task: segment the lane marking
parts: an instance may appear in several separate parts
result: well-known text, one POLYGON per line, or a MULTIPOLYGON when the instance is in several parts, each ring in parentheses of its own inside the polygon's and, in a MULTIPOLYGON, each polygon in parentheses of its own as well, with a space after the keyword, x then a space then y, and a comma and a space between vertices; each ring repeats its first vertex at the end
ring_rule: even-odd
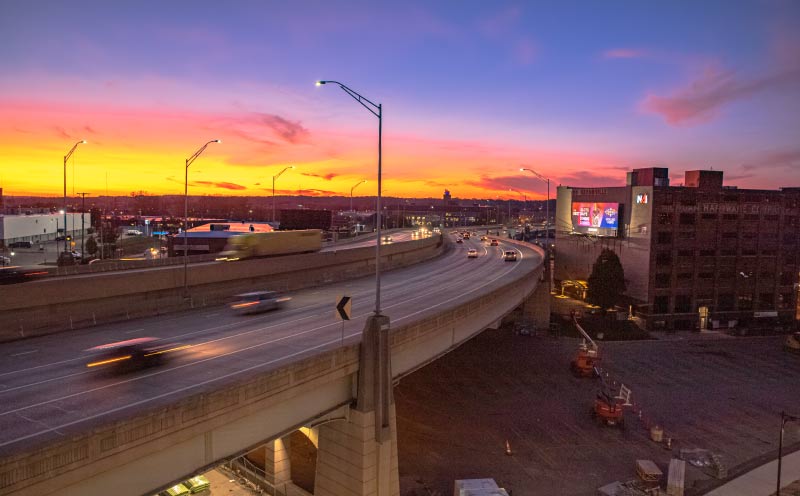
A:
POLYGON ((144 328, 139 328, 141 329, 137 329, 126 331, 125 330, 124 334, 129 334, 143 331, 146 329, 144 328))
POLYGON ((38 352, 40 350, 32 350, 30 351, 22 352, 10 355, 12 357, 22 356, 25 355, 38 352))

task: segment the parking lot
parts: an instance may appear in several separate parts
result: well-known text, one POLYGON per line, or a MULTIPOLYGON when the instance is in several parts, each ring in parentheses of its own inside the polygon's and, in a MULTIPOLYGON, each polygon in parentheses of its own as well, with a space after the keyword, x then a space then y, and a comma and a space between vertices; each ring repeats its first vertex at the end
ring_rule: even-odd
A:
MULTIPOLYGON (((781 411, 800 413, 800 356, 782 351, 782 338, 735 338, 686 334, 667 340, 602 343, 603 367, 611 380, 631 387, 633 401, 642 412, 641 420, 633 408, 627 409, 625 429, 598 425, 589 415, 599 380, 574 378, 567 369, 577 344, 577 339, 514 335, 509 329, 486 332, 405 379, 396 388, 401 495, 451 494, 455 478, 492 478, 515 495, 588 495, 609 482, 635 479, 635 460, 652 459, 666 475, 670 458, 678 455, 680 448, 701 448, 719 454, 731 478, 776 456, 781 411), (670 448, 650 440, 648 426, 661 425, 666 435, 674 439, 670 448), (506 440, 511 448, 511 455, 506 454, 506 440)), ((701 494, 719 483, 710 469, 686 465, 686 495, 701 494)), ((797 448, 800 438, 798 424, 787 424, 785 453, 797 448)))

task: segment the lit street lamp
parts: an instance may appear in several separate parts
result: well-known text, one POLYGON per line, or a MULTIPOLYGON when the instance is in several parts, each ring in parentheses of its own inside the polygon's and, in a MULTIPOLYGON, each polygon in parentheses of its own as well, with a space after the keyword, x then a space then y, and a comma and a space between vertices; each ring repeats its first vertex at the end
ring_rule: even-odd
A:
POLYGON ((184 241, 183 245, 184 251, 184 263, 183 292, 184 298, 188 298, 188 285, 187 281, 188 261, 188 242, 187 238, 188 222, 188 168, 200 155, 207 147, 210 143, 221 143, 220 139, 214 139, 206 143, 185 161, 185 200, 184 223, 184 230, 183 235, 184 241))
MULTIPOLYGON (((323 80, 317 82, 317 86, 330 83, 337 85, 378 119, 378 160, 376 214, 376 258, 375 262, 376 290, 374 315, 367 318, 361 342, 359 376, 356 409, 362 411, 374 411, 375 427, 375 440, 382 445, 391 439, 392 424, 390 420, 390 411, 392 400, 392 383, 388 332, 390 327, 389 317, 381 315, 380 282, 381 253, 382 237, 381 233, 382 211, 381 199, 382 191, 382 105, 374 103, 340 82, 323 80)), ((379 487, 390 482, 379 476, 378 481, 379 487)))
POLYGON ((781 411, 781 425, 779 441, 778 458, 777 479, 777 483, 776 496, 780 496, 781 492, 781 480, 782 458, 782 450, 785 426, 787 422, 793 421, 796 422, 800 421, 800 417, 794 416, 781 411))
POLYGON ((66 202, 67 196, 66 197, 67 187, 66 176, 67 162, 74 152, 79 144, 83 144, 87 143, 86 140, 81 140, 76 142, 69 151, 64 157, 63 164, 63 189, 64 221, 64 233, 65 237, 64 244, 64 252, 68 251, 66 238, 67 224, 67 218, 66 216, 67 206, 66 202))
POLYGON ((367 182, 366 178, 365 180, 360 181, 354 185, 351 189, 350 198, 350 210, 352 213, 353 209, 353 192, 356 187, 362 184, 367 182))
POLYGON ((294 165, 286 167, 277 174, 272 177, 272 204, 273 202, 272 209, 272 222, 274 223, 276 220, 275 194, 275 183, 276 179, 280 177, 283 173, 290 169, 294 169, 294 165))
POLYGON ((381 218, 382 168, 382 105, 374 103, 340 82, 329 80, 321 80, 316 82, 317 86, 328 84, 333 84, 337 85, 344 91, 370 112, 378 118, 378 163, 376 213, 376 232, 377 236, 376 249, 376 287, 375 316, 380 315, 380 259, 381 237, 381 218))
POLYGON ((549 212, 550 190, 550 182, 549 178, 546 178, 532 169, 528 168, 520 168, 520 171, 527 171, 529 172, 539 179, 547 183, 547 192, 546 215, 546 220, 545 224, 546 230, 546 237, 547 241, 546 246, 550 245, 549 244, 549 212))

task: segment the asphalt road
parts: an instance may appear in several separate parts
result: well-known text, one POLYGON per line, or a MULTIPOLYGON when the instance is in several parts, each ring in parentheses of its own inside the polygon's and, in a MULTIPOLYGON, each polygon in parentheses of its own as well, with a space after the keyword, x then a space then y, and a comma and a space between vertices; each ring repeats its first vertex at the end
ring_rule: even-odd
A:
MULTIPOLYGON (((125 417, 141 409, 155 408, 181 397, 216 388, 226 381, 276 368, 315 353, 359 340, 366 318, 374 309, 374 276, 297 292, 284 309, 252 316, 233 315, 226 307, 207 307, 190 312, 131 321, 4 344, 0 346, 0 454, 5 455, 125 417), (97 358, 97 352, 84 351, 94 346, 139 337, 156 337, 166 342, 191 346, 173 354, 173 359, 165 365, 125 375, 110 375, 99 368, 87 368, 85 363, 97 358), (334 315, 335 303, 345 294, 353 298, 352 319, 343 325, 334 315)), ((542 260, 534 250, 513 245, 493 247, 474 238, 462 244, 455 244, 443 255, 431 261, 382 274, 382 309, 395 325, 434 314, 449 304, 458 304, 465 295, 488 291, 539 265, 542 260), (518 262, 504 262, 500 256, 504 248, 517 250, 521 256, 518 262), (467 259, 468 248, 478 248, 478 259, 467 259)), ((20 285, 20 290, 35 291, 35 284, 20 285)))

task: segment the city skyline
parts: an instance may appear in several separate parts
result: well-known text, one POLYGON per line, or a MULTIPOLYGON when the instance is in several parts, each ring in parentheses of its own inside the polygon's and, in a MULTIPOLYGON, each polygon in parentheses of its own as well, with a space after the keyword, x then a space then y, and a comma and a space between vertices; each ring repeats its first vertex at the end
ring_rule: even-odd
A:
POLYGON ((218 139, 190 168, 190 195, 271 195, 272 177, 289 164, 297 166, 279 179, 275 194, 348 195, 354 183, 367 178, 357 197, 376 194, 377 121, 334 86, 314 87, 318 78, 341 81, 384 107, 384 195, 399 197, 440 197, 445 188, 458 197, 516 199, 520 191, 536 201, 546 198, 545 183, 518 168, 533 168, 557 185, 621 186, 621 171, 654 166, 669 167, 673 184, 681 183, 684 170, 723 169, 726 185, 769 189, 800 185, 800 151, 795 140, 800 118, 800 38, 792 28, 800 18, 800 5, 787 1, 750 1, 731 9, 723 2, 646 5, 626 1, 591 9, 578 1, 557 6, 437 2, 408 4, 313 2, 304 6, 240 2, 224 9, 210 2, 175 2, 142 9, 140 4, 94 2, 10 4, 0 22, 4 76, 0 80, 0 185, 7 195, 62 196, 62 158, 76 141, 85 139, 68 164, 68 190, 123 196, 134 190, 163 195, 182 194, 184 160, 207 140, 218 139))

